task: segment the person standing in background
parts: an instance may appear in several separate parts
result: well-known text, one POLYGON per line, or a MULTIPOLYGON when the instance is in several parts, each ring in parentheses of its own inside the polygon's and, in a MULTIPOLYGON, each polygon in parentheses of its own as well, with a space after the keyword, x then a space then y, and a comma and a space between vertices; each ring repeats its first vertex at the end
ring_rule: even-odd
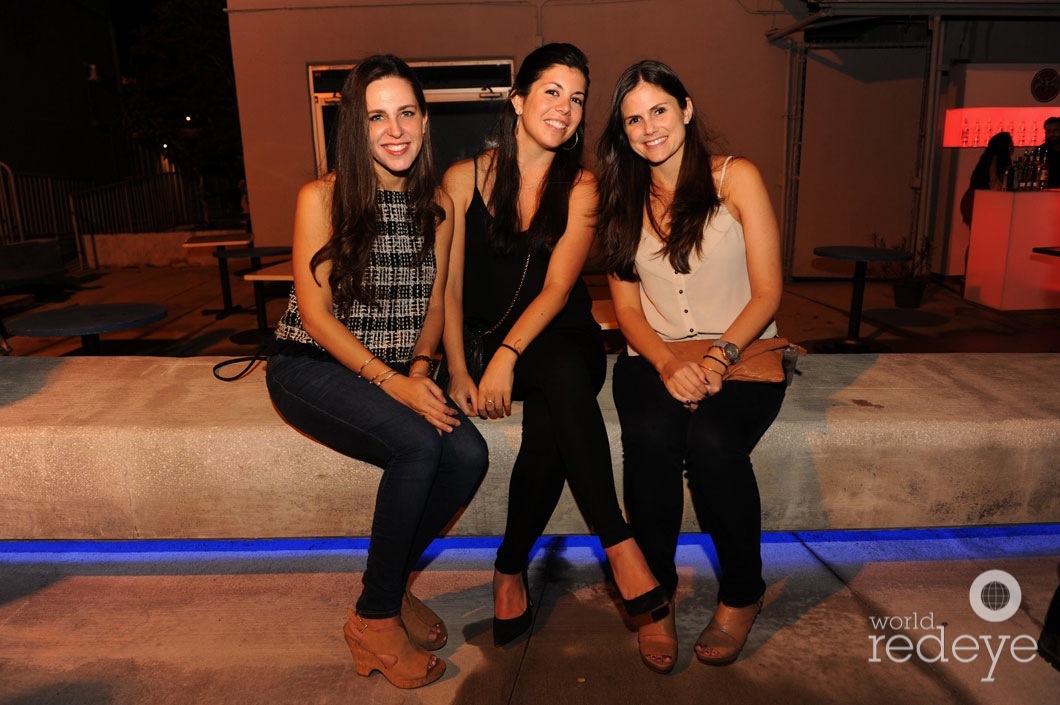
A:
POLYGON ((1005 186, 1005 176, 1012 163, 1012 155, 1015 149, 1013 139, 1009 132, 999 132, 992 136, 971 175, 969 185, 961 199, 960 210, 963 222, 970 228, 974 206, 974 191, 979 190, 1003 190, 1005 186))

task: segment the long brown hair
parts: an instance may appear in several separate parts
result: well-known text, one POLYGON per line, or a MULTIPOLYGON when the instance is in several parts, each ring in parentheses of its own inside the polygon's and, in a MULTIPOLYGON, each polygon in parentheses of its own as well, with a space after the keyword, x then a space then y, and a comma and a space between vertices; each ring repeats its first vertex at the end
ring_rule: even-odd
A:
MULTIPOLYGON (((519 230, 518 200, 521 178, 517 157, 516 129, 517 117, 510 98, 502 107, 488 138, 488 144, 496 150, 486 173, 487 182, 493 176, 493 185, 487 205, 494 218, 487 237, 492 246, 501 251, 511 252, 519 240, 517 234, 519 230)), ((581 158, 584 144, 585 116, 573 136, 557 150, 545 178, 545 186, 538 209, 530 224, 528 237, 532 247, 539 250, 550 251, 566 229, 570 194, 581 170, 581 158)), ((549 43, 531 52, 522 63, 513 84, 511 95, 527 95, 531 87, 548 68, 561 65, 580 71, 585 77, 587 95, 589 82, 588 60, 584 53, 574 45, 563 43, 549 43)))
MULTIPOLYGON (((634 262, 642 227, 643 213, 647 212, 650 224, 662 235, 651 206, 652 185, 650 164, 633 151, 626 134, 621 106, 626 96, 641 83, 653 84, 675 98, 679 106, 685 107, 690 96, 674 71, 664 63, 652 60, 643 60, 629 67, 618 79, 612 98, 608 122, 597 146, 600 168, 600 199, 597 226, 601 239, 601 251, 606 271, 622 280, 637 281, 634 262)), ((674 197, 669 209, 671 220, 663 251, 676 272, 688 273, 690 252, 700 249, 704 224, 716 213, 721 201, 714 184, 712 162, 707 136, 694 114, 687 125, 681 164, 674 197)))
MULTIPOLYGON (((354 300, 370 303, 374 298, 370 286, 364 279, 373 245, 379 233, 376 200, 377 181, 372 160, 367 117, 366 90, 371 82, 390 77, 400 78, 410 83, 422 114, 427 115, 427 106, 421 84, 408 65, 394 55, 374 55, 363 60, 348 75, 343 87, 336 126, 334 184, 331 207, 332 234, 328 241, 312 258, 310 264, 313 271, 323 262, 332 261, 329 281, 334 301, 339 307, 354 300)), ((405 191, 410 195, 417 233, 422 237, 420 256, 421 263, 434 246, 435 228, 445 217, 444 210, 434 202, 437 186, 429 129, 424 135, 421 149, 408 174, 405 191)))

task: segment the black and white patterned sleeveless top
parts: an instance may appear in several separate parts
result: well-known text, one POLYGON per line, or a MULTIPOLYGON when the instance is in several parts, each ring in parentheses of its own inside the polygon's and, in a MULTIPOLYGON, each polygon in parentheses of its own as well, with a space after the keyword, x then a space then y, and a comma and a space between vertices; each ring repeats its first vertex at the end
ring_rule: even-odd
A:
MULTIPOLYGON (((335 307, 334 314, 376 357, 390 364, 408 361, 422 328, 436 274, 436 260, 432 249, 421 264, 418 260, 423 238, 416 233, 411 197, 406 192, 377 190, 376 195, 380 224, 379 234, 373 246, 364 278, 376 300, 369 304, 354 300, 342 309, 335 307)), ((292 285, 287 309, 277 325, 276 338, 304 343, 323 349, 304 329, 300 316, 295 291, 292 285)))

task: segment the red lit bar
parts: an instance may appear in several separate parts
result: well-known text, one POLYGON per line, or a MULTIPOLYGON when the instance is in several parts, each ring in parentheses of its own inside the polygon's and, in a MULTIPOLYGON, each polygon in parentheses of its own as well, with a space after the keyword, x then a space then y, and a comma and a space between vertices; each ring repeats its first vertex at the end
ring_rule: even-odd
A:
POLYGON ((985 146, 990 137, 998 132, 1006 131, 1011 134, 1016 147, 1036 147, 1044 141, 1043 122, 1057 113, 1057 107, 983 107, 950 109, 946 111, 942 147, 972 148, 985 146))
POLYGON ((1060 243, 1060 190, 1034 192, 982 191, 976 192, 975 213, 972 224, 965 285, 965 299, 1001 310, 1015 310, 1060 308, 1060 262, 1054 257, 1033 253, 1032 248, 1060 243))

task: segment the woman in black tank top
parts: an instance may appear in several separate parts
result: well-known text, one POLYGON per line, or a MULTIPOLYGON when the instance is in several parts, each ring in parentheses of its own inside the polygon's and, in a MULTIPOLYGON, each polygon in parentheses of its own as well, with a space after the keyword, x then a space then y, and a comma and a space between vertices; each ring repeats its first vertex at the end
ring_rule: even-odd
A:
POLYGON ((511 476, 506 531, 496 559, 493 584, 495 605, 494 640, 499 647, 522 635, 532 623, 526 568, 530 551, 552 515, 565 482, 600 537, 628 612, 635 616, 664 607, 666 599, 634 539, 617 503, 608 438, 596 397, 605 379, 606 363, 599 327, 592 319, 590 298, 579 276, 594 236, 595 178, 579 166, 584 133, 583 108, 588 88, 588 66, 583 52, 568 44, 549 44, 534 51, 525 59, 492 133, 492 149, 450 168, 443 182, 455 205, 454 238, 446 297, 446 328, 443 336, 451 377, 448 393, 464 412, 494 419, 510 415, 513 399, 523 401, 523 439, 511 476), (472 380, 465 365, 463 322, 484 333, 487 366, 480 380, 472 380))

